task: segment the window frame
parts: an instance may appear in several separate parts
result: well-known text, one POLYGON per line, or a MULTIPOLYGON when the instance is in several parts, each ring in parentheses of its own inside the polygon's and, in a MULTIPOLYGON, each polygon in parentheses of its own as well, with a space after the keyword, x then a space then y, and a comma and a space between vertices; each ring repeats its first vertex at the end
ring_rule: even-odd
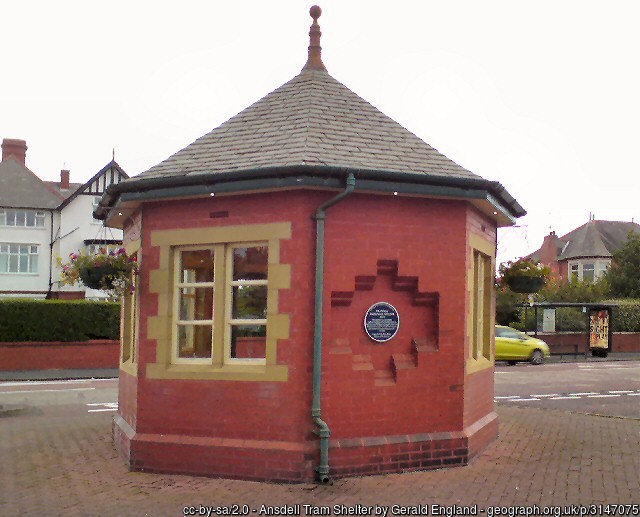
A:
MULTIPOLYGON (((264 382, 265 381, 286 382, 290 371, 288 365, 278 361, 278 350, 281 340, 290 340, 290 314, 279 312, 279 298, 280 292, 291 288, 291 264, 281 262, 280 246, 284 239, 292 239, 292 222, 282 222, 221 226, 202 226, 152 230, 149 235, 150 253, 159 253, 159 260, 149 269, 145 268, 144 278, 148 278, 148 295, 157 296, 157 308, 150 313, 144 312, 143 338, 156 346, 154 362, 145 363, 145 373, 148 378, 159 379, 184 379, 264 382), (267 242, 268 251, 267 334, 264 364, 222 362, 222 355, 214 356, 210 364, 178 363, 173 362, 173 325, 175 272, 174 268, 176 248, 191 246, 198 248, 220 244, 248 244, 257 242, 267 242)), ((213 302, 219 307, 225 307, 224 292, 218 289, 218 297, 213 302)), ((223 343, 222 326, 213 329, 216 335, 214 343, 223 343)), ((224 269, 217 275, 218 279, 224 279, 224 269)))
POLYGON ((22 209, 14 209, 4 208, 0 210, 0 227, 9 228, 43 229, 45 228, 46 212, 42 210, 22 209), (7 224, 8 216, 9 211, 13 213, 13 218, 14 224, 11 225, 7 224), (18 213, 23 213, 22 221, 25 224, 16 224, 18 217, 17 218, 18 213), (31 225, 27 224, 29 214, 33 214, 33 224, 31 225))
POLYGON ((13 242, 0 242, 0 255, 6 255, 6 259, 7 271, 0 270, 0 274, 5 275, 29 275, 34 276, 39 274, 39 267, 40 245, 35 243, 13 242), (12 255, 18 257, 17 261, 18 271, 10 271, 12 255), (27 267, 28 271, 20 271, 21 262, 21 257, 27 257, 27 267), (12 246, 18 246, 18 253, 12 253, 11 251, 12 246), (27 253, 21 253, 21 247, 27 247, 27 253), (35 270, 31 270, 34 263, 35 265, 35 270), (33 250, 35 247, 35 253, 33 250))

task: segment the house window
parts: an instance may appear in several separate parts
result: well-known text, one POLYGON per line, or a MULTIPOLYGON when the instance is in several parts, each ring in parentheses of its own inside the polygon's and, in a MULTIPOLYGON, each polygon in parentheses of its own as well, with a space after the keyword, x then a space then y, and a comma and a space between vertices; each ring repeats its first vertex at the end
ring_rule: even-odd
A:
POLYGON ((101 197, 97 196, 94 196, 92 202, 92 215, 93 223, 100 224, 104 223, 103 222, 103 221, 94 217, 93 218, 93 213, 99 206, 99 204, 101 197))
POLYGON ((0 210, 0 226, 17 227, 44 228, 45 211, 25 210, 2 209, 4 210, 0 210))
POLYGON ((575 261, 569 263, 569 281, 572 282, 577 280, 587 282, 594 282, 602 277, 610 265, 610 260, 606 259, 591 259, 588 261, 575 261))
POLYGON ((6 243, 0 243, 0 273, 38 273, 38 254, 39 246, 32 244, 6 243))
POLYGON ((475 249, 473 255, 473 278, 472 301, 472 357, 475 359, 483 358, 490 359, 491 353, 491 321, 490 317, 491 309, 491 288, 492 282, 491 257, 475 249))
POLYGON ((267 290, 268 246, 264 243, 238 244, 219 244, 209 247, 176 248, 175 259, 174 320, 174 360, 179 363, 255 363, 264 364, 266 356, 267 312, 267 290))
POLYGON ((591 262, 592 263, 586 263, 582 264, 582 280, 585 282, 593 282, 595 278, 595 263, 591 262))
POLYGON ((572 282, 579 279, 579 267, 577 263, 575 264, 571 264, 570 269, 570 281, 572 282))

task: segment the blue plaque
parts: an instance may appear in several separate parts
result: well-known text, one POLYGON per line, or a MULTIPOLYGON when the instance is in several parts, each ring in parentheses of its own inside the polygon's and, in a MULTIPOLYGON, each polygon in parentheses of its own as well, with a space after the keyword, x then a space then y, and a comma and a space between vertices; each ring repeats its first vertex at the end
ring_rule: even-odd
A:
POLYGON ((367 311, 364 318, 364 327, 367 334, 371 339, 377 342, 385 342, 393 338, 396 334, 399 328, 399 315, 397 310, 391 304, 384 302, 378 302, 371 306, 367 311))

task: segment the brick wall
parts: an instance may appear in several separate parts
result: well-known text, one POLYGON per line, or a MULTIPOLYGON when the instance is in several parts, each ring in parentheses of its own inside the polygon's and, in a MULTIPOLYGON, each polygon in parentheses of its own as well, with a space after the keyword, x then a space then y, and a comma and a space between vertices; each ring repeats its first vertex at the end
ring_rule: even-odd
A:
MULTIPOLYGON (((554 334, 540 333, 537 336, 548 344, 552 354, 576 354, 589 352, 586 333, 582 332, 563 332, 554 334)), ((611 352, 640 352, 640 333, 614 332, 611 352)))
MULTIPOLYGON (((485 417, 492 392, 465 403, 465 386, 488 391, 487 381, 465 382, 468 231, 469 205, 460 201, 444 201, 355 194, 328 210, 326 230, 324 341, 322 397, 323 417, 332 429, 330 464, 335 475, 369 472, 375 462, 379 472, 465 463, 468 447, 465 421, 485 417), (363 318, 368 306, 383 300, 397 307, 401 317, 398 335, 385 344, 376 344, 363 333, 363 318), (373 442, 357 448, 348 444, 363 437, 373 442), (414 437, 407 443, 393 442, 398 435, 414 437)), ((114 435, 124 456, 138 469, 254 479, 309 480, 318 461, 318 440, 311 420, 315 261, 315 224, 310 215, 334 193, 296 191, 190 200, 187 211, 183 202, 173 201, 145 205, 142 253, 143 272, 159 266, 159 249, 151 246, 150 235, 154 230, 291 222, 292 238, 280 242, 280 262, 291 265, 291 288, 279 290, 279 312, 290 315, 290 338, 278 340, 277 363, 289 365, 288 382, 170 380, 146 378, 144 364, 156 362, 156 341, 147 337, 147 318, 158 314, 158 295, 149 292, 147 275, 141 274, 139 370, 137 381, 127 374, 121 375, 119 420, 114 426, 114 435)), ((477 217, 477 231, 486 231, 477 217)), ((496 434, 488 431, 484 443, 496 434)))
POLYGON ((88 340, 90 341, 72 342, 0 342, 0 369, 8 371, 27 370, 80 369, 118 368, 120 345, 119 340, 88 340))

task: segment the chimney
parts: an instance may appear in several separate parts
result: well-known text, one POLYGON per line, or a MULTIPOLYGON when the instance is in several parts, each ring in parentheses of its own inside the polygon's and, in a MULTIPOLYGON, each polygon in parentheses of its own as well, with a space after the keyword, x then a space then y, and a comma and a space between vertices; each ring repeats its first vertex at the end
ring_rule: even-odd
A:
POLYGON ((27 150, 26 141, 22 140, 14 139, 8 139, 4 138, 2 144, 2 159, 3 161, 10 156, 14 156, 22 165, 25 165, 26 153, 27 150))
POLYGON ((68 190, 70 187, 70 170, 66 170, 62 169, 60 175, 60 189, 64 190, 68 190))

